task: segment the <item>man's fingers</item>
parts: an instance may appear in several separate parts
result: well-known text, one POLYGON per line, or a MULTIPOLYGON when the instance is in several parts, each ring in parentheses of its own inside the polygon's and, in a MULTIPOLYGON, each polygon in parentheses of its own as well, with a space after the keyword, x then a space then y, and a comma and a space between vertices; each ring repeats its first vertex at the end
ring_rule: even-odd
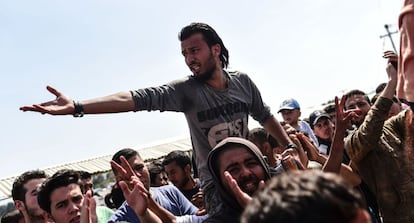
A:
POLYGON ((136 176, 132 176, 132 178, 131 183, 135 185, 133 186, 136 186, 138 190, 142 191, 142 192, 146 194, 150 193, 148 191, 145 187, 141 180, 136 176))
POLYGON ((342 109, 344 109, 345 105, 345 103, 346 99, 345 101, 346 96, 344 95, 343 95, 340 100, 340 103, 339 104, 342 109))
POLYGON ((297 136, 298 137, 301 144, 302 144, 302 148, 306 149, 306 147, 311 147, 313 145, 311 141, 310 142, 310 138, 306 136, 302 133, 298 133, 297 136))
POLYGON ((385 51, 383 54, 384 59, 385 58, 390 57, 397 57, 398 55, 393 51, 385 51))
POLYGON ((118 183, 120 187, 123 192, 124 196, 127 197, 131 194, 131 192, 126 182, 125 181, 121 181, 118 183))
POLYGON ((20 110, 25 111, 38 111, 38 109, 33 105, 31 106, 23 106, 19 108, 20 110))
POLYGON ((25 111, 32 111, 44 113, 49 113, 49 110, 45 109, 43 105, 46 103, 41 103, 43 104, 34 104, 31 106, 23 106, 19 108, 20 110, 25 111))
POLYGON ((48 85, 47 87, 46 87, 49 92, 53 94, 57 97, 61 96, 61 92, 60 92, 54 88, 48 85))
POLYGON ((43 113, 49 113, 49 110, 45 109, 45 107, 41 105, 34 104, 33 107, 34 109, 32 110, 37 111, 43 113))
POLYGON ((232 189, 240 190, 240 189, 237 183, 228 171, 225 171, 224 174, 227 181, 232 189))
POLYGON ((263 189, 265 187, 265 183, 264 180, 262 180, 259 182, 258 189, 258 190, 263 189))
POLYGON ((111 166, 115 168, 116 170, 120 175, 122 179, 125 179, 127 174, 124 168, 114 161, 112 159, 110 162, 111 166))
POLYGON ((126 157, 122 156, 120 157, 121 163, 121 164, 127 175, 126 177, 130 178, 135 175, 136 175, 132 168, 128 162, 125 158, 126 157))

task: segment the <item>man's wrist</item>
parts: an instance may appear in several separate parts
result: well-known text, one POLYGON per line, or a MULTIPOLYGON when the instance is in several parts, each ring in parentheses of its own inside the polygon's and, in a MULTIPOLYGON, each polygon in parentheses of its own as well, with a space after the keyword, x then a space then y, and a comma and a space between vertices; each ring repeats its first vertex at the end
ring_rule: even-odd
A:
POLYGON ((297 149, 299 149, 297 145, 293 143, 289 143, 285 148, 285 150, 289 149, 293 149, 297 151, 299 150, 297 149))
POLYGON ((76 117, 83 117, 84 113, 83 105, 78 101, 73 101, 74 107, 74 111, 73 116, 76 117))

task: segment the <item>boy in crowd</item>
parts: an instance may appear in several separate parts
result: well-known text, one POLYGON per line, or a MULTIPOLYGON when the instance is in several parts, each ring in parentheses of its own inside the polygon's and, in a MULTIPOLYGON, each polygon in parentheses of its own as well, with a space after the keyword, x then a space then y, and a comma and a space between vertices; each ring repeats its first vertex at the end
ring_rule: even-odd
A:
POLYGON ((301 113, 301 109, 299 104, 297 100, 290 98, 291 99, 287 99, 282 102, 279 108, 278 113, 281 113, 283 120, 297 131, 305 132, 310 138, 317 147, 318 143, 317 139, 308 123, 306 121, 300 120, 301 113))

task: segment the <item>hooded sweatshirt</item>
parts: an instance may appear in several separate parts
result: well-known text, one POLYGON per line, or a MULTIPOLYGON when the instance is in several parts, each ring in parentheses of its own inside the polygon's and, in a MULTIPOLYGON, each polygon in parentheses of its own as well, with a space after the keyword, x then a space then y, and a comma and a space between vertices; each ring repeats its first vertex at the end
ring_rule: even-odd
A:
POLYGON ((215 146, 208 156, 208 167, 213 179, 216 188, 221 197, 223 204, 222 206, 223 208, 215 214, 211 216, 204 221, 206 223, 214 223, 218 222, 233 223, 238 223, 244 207, 241 207, 234 196, 232 192, 226 190, 226 189, 221 181, 219 171, 218 158, 222 151, 224 151, 230 148, 234 148, 234 145, 241 146, 250 152, 256 157, 260 164, 263 168, 265 173, 265 182, 270 178, 270 173, 269 168, 262 154, 258 148, 251 142, 243 138, 233 137, 228 137, 215 146))

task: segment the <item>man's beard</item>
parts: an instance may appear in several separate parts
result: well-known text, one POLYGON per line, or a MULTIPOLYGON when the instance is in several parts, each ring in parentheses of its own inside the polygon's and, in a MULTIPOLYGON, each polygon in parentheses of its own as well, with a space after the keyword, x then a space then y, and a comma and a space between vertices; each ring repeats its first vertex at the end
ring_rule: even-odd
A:
POLYGON ((238 184, 241 190, 251 196, 255 193, 258 188, 259 183, 260 181, 254 174, 247 176, 240 179, 239 180, 238 184))
POLYGON ((216 68, 216 64, 213 57, 212 53, 210 51, 210 56, 205 65, 206 67, 206 71, 197 75, 193 74, 194 78, 199 81, 201 82, 205 82, 211 79, 213 75, 216 68))
POLYGON ((44 219, 44 218, 43 214, 40 214, 36 213, 37 209, 35 208, 27 208, 27 213, 31 222, 36 222, 43 221, 44 219))
POLYGON ((181 184, 176 187, 180 188, 184 188, 189 181, 190 180, 188 176, 187 178, 186 174, 181 184))

